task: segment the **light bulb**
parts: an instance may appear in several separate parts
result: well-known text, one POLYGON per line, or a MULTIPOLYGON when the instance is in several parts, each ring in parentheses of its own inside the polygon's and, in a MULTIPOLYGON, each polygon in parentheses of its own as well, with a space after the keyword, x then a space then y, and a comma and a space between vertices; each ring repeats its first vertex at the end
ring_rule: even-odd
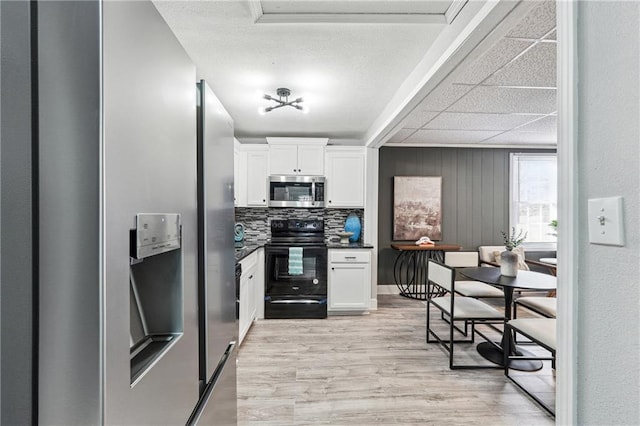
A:
POLYGON ((265 115, 266 111, 266 108, 262 107, 258 108, 258 113, 261 115, 265 115))

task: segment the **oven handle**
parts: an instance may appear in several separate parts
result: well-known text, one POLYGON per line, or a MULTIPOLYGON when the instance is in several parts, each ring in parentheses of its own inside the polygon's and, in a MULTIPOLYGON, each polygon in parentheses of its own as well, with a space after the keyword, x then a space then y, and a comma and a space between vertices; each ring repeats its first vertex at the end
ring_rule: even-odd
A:
POLYGON ((322 304, 322 301, 309 299, 300 299, 292 300, 288 299, 286 300, 272 300, 268 303, 277 304, 322 304))

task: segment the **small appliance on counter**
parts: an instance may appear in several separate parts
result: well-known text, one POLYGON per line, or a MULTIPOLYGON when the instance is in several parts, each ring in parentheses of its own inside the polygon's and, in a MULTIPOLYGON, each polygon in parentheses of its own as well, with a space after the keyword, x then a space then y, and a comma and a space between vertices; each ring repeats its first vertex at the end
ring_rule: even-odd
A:
POLYGON ((265 246, 265 319, 286 318, 327 318, 327 249, 324 239, 324 222, 320 220, 279 220, 273 219, 271 223, 271 242, 265 246))

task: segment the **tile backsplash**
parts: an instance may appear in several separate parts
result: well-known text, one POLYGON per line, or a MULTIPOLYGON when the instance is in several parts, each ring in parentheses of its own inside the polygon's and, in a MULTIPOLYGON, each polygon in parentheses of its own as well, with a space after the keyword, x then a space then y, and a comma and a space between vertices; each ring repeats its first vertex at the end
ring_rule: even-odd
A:
POLYGON ((255 243, 263 243, 271 238, 270 227, 270 219, 324 219, 325 235, 327 239, 336 237, 336 232, 343 230, 345 221, 348 215, 353 212, 357 214, 360 219, 362 225, 361 240, 364 233, 365 222, 364 213, 364 209, 312 209, 290 208, 235 208, 235 221, 243 224, 245 228, 245 241, 255 243))

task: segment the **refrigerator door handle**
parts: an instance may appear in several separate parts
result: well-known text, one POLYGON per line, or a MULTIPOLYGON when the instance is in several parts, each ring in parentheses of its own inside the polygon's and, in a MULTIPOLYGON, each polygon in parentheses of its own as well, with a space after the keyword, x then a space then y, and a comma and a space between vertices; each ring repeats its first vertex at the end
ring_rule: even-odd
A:
MULTIPOLYGON (((197 425, 218 383, 218 380, 224 371, 228 361, 233 358, 232 355, 236 348, 236 342, 232 340, 217 366, 212 376, 211 380, 207 383, 201 396, 186 424, 188 426, 192 426, 197 425)), ((231 368, 235 368, 235 365, 230 365, 231 368)))

